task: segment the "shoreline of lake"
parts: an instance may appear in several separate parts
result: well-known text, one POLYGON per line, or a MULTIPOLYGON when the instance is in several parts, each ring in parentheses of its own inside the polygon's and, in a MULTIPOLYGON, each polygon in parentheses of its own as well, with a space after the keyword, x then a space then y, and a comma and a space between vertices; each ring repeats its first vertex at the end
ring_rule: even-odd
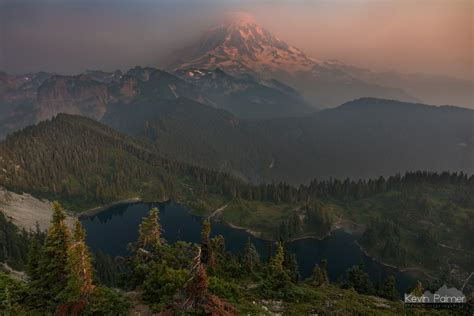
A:
MULTIPOLYGON (((308 235, 297 237, 290 239, 285 242, 290 243, 307 239, 312 239, 322 241, 330 236, 337 231, 342 231, 351 235, 361 234, 363 226, 350 220, 341 220, 336 223, 333 226, 327 233, 320 237, 313 235, 308 235), (357 227, 356 230, 352 228, 357 227)), ((355 244, 365 256, 385 267, 404 273, 409 273, 415 276, 421 276, 427 280, 432 280, 437 279, 430 275, 423 269, 415 267, 407 267, 403 268, 387 263, 371 254, 355 239, 354 242, 355 244)), ((267 238, 261 236, 262 232, 255 231, 251 229, 233 224, 226 221, 221 218, 221 221, 225 224, 234 229, 243 230, 254 237, 264 241, 278 242, 276 240, 267 238)))
POLYGON ((395 265, 387 263, 373 255, 371 255, 356 239, 354 242, 359 249, 368 257, 373 260, 382 265, 389 268, 394 269, 401 272, 412 273, 416 275, 421 275, 426 279, 433 280, 437 279, 436 278, 430 275, 424 270, 420 268, 416 267, 406 267, 404 268, 395 266, 395 265))
MULTIPOLYGON (((314 240, 322 241, 330 236, 337 231, 342 231, 352 235, 361 233, 362 225, 349 220, 341 219, 335 223, 327 233, 320 237, 313 235, 307 235, 293 238, 286 241, 290 243, 307 239, 316 239, 314 240)), ((427 279, 433 280, 435 278, 431 276, 425 271, 419 268, 413 267, 403 268, 387 263, 372 255, 355 240, 354 242, 356 245, 365 256, 385 267, 402 272, 411 273, 421 275, 427 279)), ((144 202, 141 198, 136 197, 124 200, 117 201, 81 212, 77 215, 80 220, 97 215, 113 207, 127 204, 132 205, 142 203, 144 202)), ((256 231, 246 227, 236 225, 226 221, 222 217, 222 211, 224 207, 220 207, 209 216, 208 219, 219 218, 220 221, 231 228, 244 231, 253 237, 265 241, 274 243, 278 241, 272 238, 264 237, 262 232, 256 231)), ((196 216, 190 210, 188 210, 188 214, 196 216)), ((199 216, 203 218, 207 216, 199 216)))
MULTIPOLYGON (((348 221, 340 219, 334 223, 331 232, 326 233, 326 238, 317 238, 309 235, 303 236, 287 244, 288 250, 294 252, 298 259, 300 272, 305 278, 310 276, 315 265, 324 259, 334 262, 330 270, 331 278, 335 280, 342 275, 352 266, 363 263, 374 282, 384 279, 390 274, 396 277, 400 293, 404 293, 413 287, 416 279, 412 273, 404 273, 402 269, 388 267, 372 257, 367 255, 355 242, 353 225, 348 221), (347 229, 348 233, 343 228, 347 229)), ((126 245, 137 238, 137 229, 143 217, 147 215, 153 203, 135 203, 106 209, 104 207, 92 209, 95 215, 105 210, 104 216, 96 217, 90 216, 83 219, 83 225, 87 232, 87 242, 93 249, 102 251, 113 256, 119 256, 126 255, 126 245)), ((200 242, 202 222, 207 216, 196 216, 185 205, 171 201, 170 203, 160 204, 161 213, 160 220, 163 228, 164 238, 171 243, 181 240, 188 242, 200 242)), ((226 249, 234 253, 239 253, 250 238, 261 256, 266 256, 271 248, 274 252, 274 244, 275 240, 267 238, 259 232, 227 222, 214 216, 212 232, 215 236, 222 235, 227 242, 226 249), (273 247, 268 247, 270 242, 273 247)))
POLYGON ((352 235, 357 235, 362 234, 362 229, 363 231, 364 226, 353 221, 347 219, 343 219, 339 218, 339 220, 335 223, 332 226, 325 234, 319 237, 315 235, 310 234, 289 239, 288 242, 292 242, 300 240, 309 239, 323 240, 328 237, 334 232, 340 230, 352 235))
POLYGON ((132 198, 113 202, 100 206, 83 211, 78 213, 77 216, 80 220, 93 216, 100 214, 100 213, 109 209, 116 206, 131 204, 130 205, 141 203, 144 201, 140 198, 136 197, 137 198, 132 198))

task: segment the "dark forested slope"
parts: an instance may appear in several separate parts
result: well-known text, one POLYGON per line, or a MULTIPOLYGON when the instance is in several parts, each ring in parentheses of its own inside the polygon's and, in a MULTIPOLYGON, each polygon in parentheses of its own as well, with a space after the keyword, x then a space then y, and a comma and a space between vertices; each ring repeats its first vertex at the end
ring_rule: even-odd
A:
POLYGON ((263 135, 266 143, 270 143, 275 157, 275 163, 270 175, 274 179, 283 179, 294 183, 310 181, 313 177, 358 178, 367 178, 421 169, 433 171, 464 171, 470 173, 474 171, 473 157, 474 151, 474 111, 462 108, 445 106, 437 107, 420 104, 405 103, 396 101, 365 98, 347 103, 335 109, 323 111, 313 116, 305 118, 276 120, 268 121, 263 124, 252 124, 256 134, 263 135))
POLYGON ((143 139, 151 140, 160 154, 171 159, 180 160, 223 171, 227 171, 237 175, 259 181, 261 177, 262 170, 271 162, 271 152, 261 138, 248 128, 246 122, 225 111, 207 106, 189 99, 182 98, 170 101, 161 101, 147 98, 143 98, 130 104, 119 103, 114 105, 104 117, 102 122, 128 134, 138 136, 143 139))
POLYGON ((138 141, 90 119, 78 116, 61 114, 51 120, 40 123, 36 126, 31 126, 13 134, 0 144, 1 185, 13 190, 22 191, 70 202, 82 206, 137 196, 146 197, 157 201, 169 198, 182 192, 186 181, 206 174, 208 179, 227 176, 199 168, 163 159, 151 150, 147 143, 138 141))
POLYGON ((122 131, 152 140, 162 154, 172 158, 216 169, 231 171, 240 174, 253 181, 285 181, 293 183, 306 183, 315 177, 322 178, 365 178, 389 175, 410 170, 453 171, 473 172, 474 132, 474 111, 462 108, 445 106, 439 107, 395 101, 365 98, 353 101, 334 109, 324 111, 305 117, 268 120, 240 120, 226 112, 185 99, 162 102, 152 99, 142 99, 129 104, 118 104, 105 115, 103 122, 122 131))

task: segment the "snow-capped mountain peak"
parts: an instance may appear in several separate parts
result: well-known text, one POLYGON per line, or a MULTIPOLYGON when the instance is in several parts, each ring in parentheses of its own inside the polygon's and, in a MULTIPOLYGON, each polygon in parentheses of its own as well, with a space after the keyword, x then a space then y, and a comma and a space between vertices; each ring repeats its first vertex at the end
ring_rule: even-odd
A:
POLYGON ((213 69, 218 67, 231 74, 238 75, 245 73, 276 73, 285 72, 292 73, 296 71, 308 71, 316 62, 309 58, 300 50, 284 42, 254 22, 251 18, 245 16, 231 22, 214 28, 208 31, 193 45, 184 49, 178 55, 178 60, 173 66, 180 69, 187 68, 213 69))
POLYGON ((367 96, 408 101, 417 101, 413 97, 401 89, 382 86, 375 82, 369 82, 361 77, 361 71, 356 67, 332 60, 318 60, 308 57, 299 49, 290 45, 278 38, 246 16, 241 16, 227 23, 209 30, 195 43, 174 54, 175 61, 168 69, 177 73, 191 69, 208 70, 221 69, 226 73, 239 78, 251 77, 265 85, 271 79, 275 79, 297 90, 305 99, 316 107, 327 106, 335 106, 350 100, 367 96))

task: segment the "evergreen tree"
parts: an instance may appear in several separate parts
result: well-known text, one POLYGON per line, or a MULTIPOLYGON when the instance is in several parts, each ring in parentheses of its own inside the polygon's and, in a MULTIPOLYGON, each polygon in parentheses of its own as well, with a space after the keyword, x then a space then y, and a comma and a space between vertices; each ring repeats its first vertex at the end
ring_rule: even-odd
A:
POLYGON ((142 222, 139 226, 139 232, 138 247, 150 251, 154 251, 158 249, 162 245, 161 234, 161 227, 159 221, 159 210, 155 207, 150 210, 149 216, 142 219, 142 222))
POLYGON ((277 247, 275 255, 272 259, 271 264, 272 268, 279 271, 283 270, 283 265, 285 257, 285 253, 284 248, 282 242, 279 242, 277 247))
POLYGON ((299 268, 298 263, 296 257, 296 255, 287 251, 285 251, 285 253, 283 265, 290 277, 293 282, 298 282, 300 278, 299 268))
POLYGON ((423 295, 424 294, 424 290, 423 286, 421 282, 417 280, 416 286, 415 287, 411 292, 411 294, 417 297, 419 297, 423 295))
POLYGON ((35 282, 31 282, 32 288, 36 289, 36 293, 32 294, 38 299, 43 298, 43 302, 49 302, 54 306, 58 301, 58 295, 64 290, 67 279, 67 271, 68 251, 70 244, 70 233, 67 226, 65 213, 59 202, 55 201, 53 204, 53 216, 51 226, 48 230, 38 268, 39 274, 39 279, 35 282))
POLYGON ((260 263, 260 256, 254 245, 250 240, 250 238, 249 237, 245 245, 243 254, 242 258, 244 267, 247 272, 252 272, 260 263))
POLYGON ((25 313, 22 309, 20 305, 14 300, 13 295, 11 290, 9 286, 5 287, 4 302, 1 303, 0 306, 3 305, 5 309, 0 309, 0 313, 4 312, 6 316, 12 315, 24 315, 25 313))
POLYGON ((383 284, 382 286, 379 294, 380 296, 390 300, 396 300, 398 297, 398 293, 396 289, 395 283, 395 279, 393 275, 390 275, 383 284))
POLYGON ((102 283, 108 286, 115 287, 118 285, 119 273, 119 266, 117 262, 110 256, 100 251, 98 251, 93 254, 94 259, 93 261, 95 274, 102 283))
POLYGON ((41 255, 40 251, 41 247, 37 235, 36 235, 31 238, 29 249, 28 252, 28 258, 27 273, 30 279, 30 281, 35 281, 39 280, 40 276, 39 266, 40 256, 41 255))
POLYGON ((223 236, 221 234, 210 239, 211 259, 211 264, 210 262, 211 269, 214 269, 219 263, 224 261, 225 259, 226 254, 225 247, 225 240, 223 236))
POLYGON ((204 244, 209 245, 210 241, 211 227, 210 221, 207 219, 205 220, 204 220, 202 224, 201 237, 201 244, 204 244))
POLYGON ((151 208, 148 217, 143 217, 138 230, 138 237, 137 241, 128 245, 129 249, 135 254, 135 259, 138 268, 138 263, 142 263, 152 258, 161 247, 164 241, 161 238, 161 227, 159 221, 159 212, 157 208, 151 208))
POLYGON ((363 272, 363 264, 358 266, 354 266, 347 270, 346 275, 344 281, 342 285, 343 288, 354 288, 358 293, 365 294, 373 294, 374 288, 372 283, 367 273, 363 272))
POLYGON ((83 301, 87 302, 89 297, 94 290, 93 279, 93 270, 91 261, 91 255, 85 241, 85 232, 78 218, 75 223, 72 243, 68 251, 68 256, 67 269, 68 273, 67 280, 67 284, 65 289, 62 293, 63 300, 67 302, 76 302, 83 301))
POLYGON ((18 270, 24 270, 26 267, 28 259, 27 254, 31 236, 25 230, 21 230, 13 223, 11 219, 7 218, 1 210, 0 212, 0 262, 5 262, 11 267, 18 270))
POLYGON ((218 235, 214 237, 210 240, 210 242, 211 248, 214 253, 219 256, 224 256, 226 251, 225 248, 225 240, 223 236, 222 235, 218 235))
POLYGON ((201 262, 206 265, 211 269, 214 269, 216 264, 215 259, 214 253, 213 253, 210 242, 211 226, 210 221, 207 219, 203 221, 201 235, 201 262))
POLYGON ((329 284, 329 279, 327 271, 327 260, 323 259, 320 263, 320 265, 316 264, 313 270, 313 273, 309 282, 313 285, 318 287, 321 286, 329 284))

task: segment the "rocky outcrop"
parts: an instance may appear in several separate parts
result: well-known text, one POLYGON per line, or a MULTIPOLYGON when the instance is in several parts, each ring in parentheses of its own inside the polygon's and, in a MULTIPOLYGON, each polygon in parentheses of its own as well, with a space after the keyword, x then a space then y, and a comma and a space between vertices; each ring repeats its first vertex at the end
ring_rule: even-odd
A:
MULTIPOLYGON (((3 212, 15 225, 28 231, 34 231, 36 228, 36 223, 43 232, 49 228, 51 219, 53 213, 52 202, 45 200, 41 200, 25 193, 21 194, 9 191, 2 187, 0 187, 0 212, 3 212)), ((69 214, 67 220, 69 226, 72 227, 73 219, 69 214)))
POLYGON ((88 75, 81 75, 77 76, 53 76, 42 84, 38 89, 37 104, 38 112, 36 118, 37 122, 48 119, 60 113, 77 114, 100 120, 106 111, 106 108, 109 97, 108 89, 106 84, 93 80, 88 75))
POLYGON ((33 102, 36 98, 38 87, 53 74, 44 72, 40 72, 32 74, 13 75, 2 72, 0 74, 0 100, 7 106, 11 107, 33 102))

